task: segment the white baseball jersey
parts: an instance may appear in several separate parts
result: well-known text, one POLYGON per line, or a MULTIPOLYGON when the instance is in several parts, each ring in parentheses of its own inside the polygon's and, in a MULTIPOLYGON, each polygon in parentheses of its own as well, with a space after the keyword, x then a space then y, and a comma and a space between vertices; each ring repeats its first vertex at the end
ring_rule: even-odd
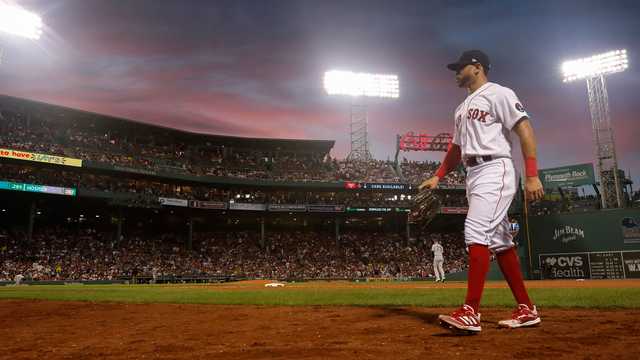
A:
POLYGON ((528 115, 514 92, 510 89, 491 82, 487 82, 468 96, 457 108, 455 112, 455 130, 453 136, 453 143, 460 146, 462 156, 480 156, 489 155, 499 157, 511 157, 511 131, 517 122, 528 115))
POLYGON ((444 252, 442 245, 436 243, 432 245, 431 250, 434 254, 434 260, 443 260, 443 250, 444 252))
POLYGON ((514 246, 507 212, 516 192, 516 174, 511 157, 512 147, 511 135, 513 127, 523 118, 529 117, 512 89, 488 82, 467 96, 455 111, 455 130, 452 142, 460 146, 462 156, 480 156, 491 155, 496 159, 467 168, 466 187, 469 207, 465 224, 465 241, 468 246, 475 244, 487 245, 495 254, 514 246))

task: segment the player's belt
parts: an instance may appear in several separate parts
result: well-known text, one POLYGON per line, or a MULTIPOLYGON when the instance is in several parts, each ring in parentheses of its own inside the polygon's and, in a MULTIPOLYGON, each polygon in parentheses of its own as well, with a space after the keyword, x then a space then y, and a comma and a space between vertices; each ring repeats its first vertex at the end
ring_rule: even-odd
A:
POLYGON ((483 155, 485 156, 469 156, 464 158, 464 165, 468 168, 476 166, 480 164, 500 158, 499 156, 483 155))

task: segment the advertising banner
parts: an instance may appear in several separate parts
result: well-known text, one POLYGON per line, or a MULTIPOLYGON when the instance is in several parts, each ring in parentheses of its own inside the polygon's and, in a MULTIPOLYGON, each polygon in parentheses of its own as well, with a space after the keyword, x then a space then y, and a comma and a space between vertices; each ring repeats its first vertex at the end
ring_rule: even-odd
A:
POLYGON ((188 200, 172 198, 159 197, 159 201, 161 205, 167 206, 188 207, 188 200))
POLYGON ((269 204, 269 208, 268 206, 269 211, 278 212, 306 212, 307 208, 306 205, 296 204, 269 204))
POLYGON ((588 164, 583 164, 546 169, 539 170, 539 176, 544 188, 548 189, 560 187, 570 187, 586 185, 590 185, 595 183, 595 178, 593 164, 587 163, 588 164))
POLYGON ((393 208, 389 207, 369 207, 368 210, 370 212, 389 212, 393 211, 393 208))
POLYGON ((344 188, 350 190, 361 190, 359 189, 366 190, 410 190, 415 188, 412 184, 402 183, 365 183, 346 181, 348 182, 344 182, 344 188))
POLYGON ((640 243, 640 217, 635 218, 628 216, 621 219, 620 225, 622 233, 624 244, 635 244, 640 243))
POLYGON ((424 151, 428 150, 430 142, 430 138, 427 134, 423 133, 419 134, 415 134, 411 131, 400 136, 399 143, 399 148, 404 151, 414 150, 415 151, 424 151))
POLYGON ((589 279, 591 274, 590 275, 589 257, 587 253, 569 253, 565 254, 540 254, 539 257, 541 274, 543 279, 589 279))
POLYGON ((75 188, 57 187, 53 186, 41 185, 22 183, 17 183, 4 181, 0 181, 0 189, 7 190, 28 192, 53 194, 58 195, 73 196, 77 196, 77 191, 75 188))
POLYGON ((82 167, 82 159, 77 159, 51 155, 35 153, 24 151, 0 148, 0 157, 14 159, 45 163, 68 166, 78 167, 82 167))
POLYGON ((219 210, 223 210, 227 209, 227 204, 226 202, 216 201, 200 201, 194 200, 196 201, 189 201, 189 207, 196 208, 204 209, 219 210))
POLYGON ((640 251, 629 251, 627 252, 623 252, 623 256, 624 270, 627 278, 640 279, 640 251))
POLYGON ((603 251, 601 252, 577 253, 547 254, 539 254, 539 260, 541 265, 540 269, 543 279, 623 279, 627 278, 636 279, 640 279, 640 251, 603 251))
POLYGON ((401 183, 361 183, 361 188, 367 190, 409 190, 413 188, 411 184, 401 183))
POLYGON ((310 212, 324 212, 328 213, 337 212, 345 212, 345 206, 343 205, 307 205, 307 210, 310 212))
POLYGON ((232 210, 237 210, 256 211, 265 211, 266 209, 266 204, 241 203, 234 202, 229 204, 229 209, 232 210))

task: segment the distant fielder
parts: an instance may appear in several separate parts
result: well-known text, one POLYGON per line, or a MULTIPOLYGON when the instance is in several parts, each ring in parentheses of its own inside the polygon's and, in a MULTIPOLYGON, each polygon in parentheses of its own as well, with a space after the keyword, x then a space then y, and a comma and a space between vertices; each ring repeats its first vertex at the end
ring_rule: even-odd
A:
POLYGON ((423 182, 419 188, 436 188, 440 179, 456 167, 462 161, 467 170, 466 188, 469 207, 465 223, 465 240, 469 254, 469 265, 466 300, 464 304, 450 315, 439 315, 441 325, 453 331, 479 333, 481 329, 479 308, 490 259, 490 252, 495 253, 501 270, 518 304, 510 319, 499 322, 499 326, 514 328, 532 326, 541 322, 537 309, 532 303, 525 288, 518 257, 510 231, 510 224, 507 213, 516 191, 516 175, 512 159, 512 133, 518 134, 526 168, 525 192, 532 202, 543 197, 542 185, 537 175, 536 146, 533 130, 527 113, 514 92, 510 89, 488 81, 487 74, 490 69, 490 62, 487 55, 477 50, 465 51, 457 62, 446 66, 456 73, 455 79, 459 87, 468 89, 468 95, 455 111, 455 128, 452 144, 435 176, 423 182))
POLYGON ((515 240, 518 233, 519 233, 520 227, 519 223, 518 223, 516 218, 512 218, 510 221, 510 233, 512 237, 513 240, 514 238, 514 243, 516 247, 518 246, 518 242, 516 241, 515 240))
POLYGON ((434 240, 431 249, 433 253, 433 269, 435 277, 435 282, 445 281, 445 275, 443 267, 444 261, 443 253, 444 251, 443 247, 438 240, 434 240))
POLYGON ((22 274, 18 274, 14 276, 15 285, 21 285, 23 281, 24 277, 22 274))

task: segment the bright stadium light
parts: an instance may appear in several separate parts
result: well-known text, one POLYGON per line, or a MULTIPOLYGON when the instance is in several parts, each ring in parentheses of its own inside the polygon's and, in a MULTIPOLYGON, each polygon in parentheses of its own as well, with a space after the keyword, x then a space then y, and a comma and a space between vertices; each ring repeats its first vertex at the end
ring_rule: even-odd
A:
POLYGON ((10 34, 35 40, 39 39, 42 33, 42 29, 43 25, 41 17, 18 6, 0 3, 0 32, 4 32, 10 34))
POLYGON ((615 50, 585 58, 564 62, 562 66, 563 76, 563 82, 569 82, 584 79, 587 85, 588 103, 592 121, 593 138, 601 191, 600 199, 602 208, 618 208, 623 207, 623 200, 621 184, 619 176, 615 142, 611 123, 609 105, 609 98, 606 85, 606 79, 607 75, 624 71, 628 68, 627 50, 615 50))
POLYGON ((388 98, 399 98, 399 83, 397 75, 383 74, 357 73, 349 71, 331 70, 324 73, 324 88, 329 95, 344 95, 351 96, 353 100, 351 104, 350 128, 351 150, 348 156, 350 160, 366 161, 372 159, 372 157, 369 147, 367 125, 368 121, 367 108, 363 98, 365 97, 388 98))
POLYGON ((374 97, 389 98, 399 98, 399 84, 397 75, 361 73, 356 73, 348 71, 332 70, 326 72, 324 76, 324 85, 325 89, 329 95, 341 95, 374 97))
POLYGON ((567 61, 562 64, 563 82, 567 82, 620 72, 624 71, 628 66, 627 53, 625 49, 620 50, 615 50, 585 58, 567 61))

